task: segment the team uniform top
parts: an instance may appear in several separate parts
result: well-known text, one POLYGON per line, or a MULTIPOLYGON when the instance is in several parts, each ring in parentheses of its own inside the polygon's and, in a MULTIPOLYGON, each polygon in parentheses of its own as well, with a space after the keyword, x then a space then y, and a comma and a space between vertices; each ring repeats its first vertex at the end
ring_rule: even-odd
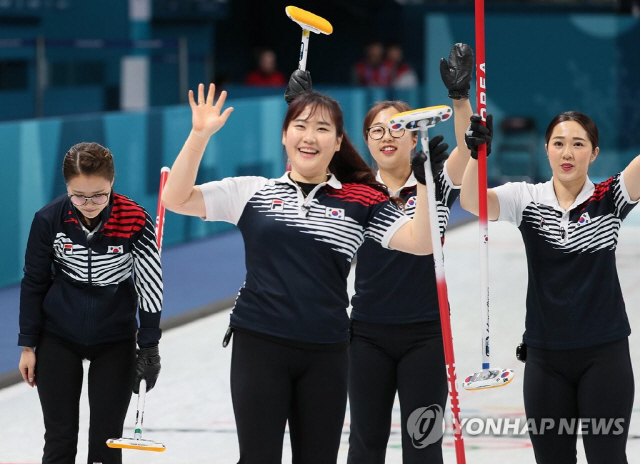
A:
POLYGON ((595 186, 588 178, 573 205, 566 212, 559 206, 552 181, 538 184, 510 183, 492 189, 498 196, 500 207, 499 219, 515 224, 521 232, 527 253, 528 273, 527 312, 524 340, 529 346, 546 349, 572 349, 593 346, 622 339, 631 333, 615 263, 615 252, 621 223, 637 202, 631 202, 622 174, 618 174, 595 186))
POLYGON ((36 346, 42 332, 47 331, 75 343, 87 345, 123 340, 137 335, 139 347, 148 347, 157 345, 161 335, 159 325, 162 306, 163 282, 154 224, 144 208, 123 195, 111 193, 108 206, 100 213, 100 224, 90 233, 85 229, 67 195, 58 197, 35 214, 29 235, 25 257, 24 277, 21 284, 19 346, 36 346), (139 306, 140 329, 135 316, 139 306))
POLYGON ((343 184, 331 175, 328 181, 317 185, 305 199, 287 174, 277 179, 268 179, 261 177, 235 177, 200 185, 206 208, 206 220, 219 220, 238 225, 244 240, 247 272, 245 284, 240 290, 231 318, 232 327, 301 342, 328 344, 347 342, 349 321, 346 310, 348 306, 347 279, 352 259, 365 238, 371 238, 386 247, 394 233, 410 219, 380 192, 363 184, 349 183, 343 184))
MULTIPOLYGON (((365 240, 357 255, 356 275, 351 317, 355 320, 372 323, 389 323, 398 324, 439 320, 439 312, 433 255, 419 256, 382 248, 371 240, 365 240)), ((450 214, 450 209, 459 195, 459 186, 455 186, 449 177, 445 164, 436 181, 436 200, 440 235, 443 241, 450 214)), ((403 187, 395 195, 405 200, 405 214, 413 218, 416 206, 417 184, 413 172, 403 187)), ((383 181, 378 173, 378 181, 383 181)))

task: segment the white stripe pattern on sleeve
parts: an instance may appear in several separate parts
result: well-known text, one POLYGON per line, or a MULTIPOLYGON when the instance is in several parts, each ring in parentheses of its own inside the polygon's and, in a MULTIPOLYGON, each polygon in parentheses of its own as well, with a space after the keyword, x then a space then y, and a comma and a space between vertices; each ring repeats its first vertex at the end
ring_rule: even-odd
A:
POLYGON ((138 240, 132 243, 132 250, 134 270, 134 281, 139 298, 139 302, 140 308, 144 311, 152 313, 160 312, 162 308, 163 292, 162 270, 154 230, 154 226, 149 215, 145 213, 145 226, 138 240))

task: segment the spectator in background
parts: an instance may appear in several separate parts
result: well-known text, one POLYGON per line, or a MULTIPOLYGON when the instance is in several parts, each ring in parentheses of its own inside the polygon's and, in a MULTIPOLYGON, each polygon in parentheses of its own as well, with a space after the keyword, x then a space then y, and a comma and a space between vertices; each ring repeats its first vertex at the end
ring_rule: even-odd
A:
POLYGON ((409 88, 415 88, 418 84, 418 78, 416 73, 411 65, 403 61, 403 47, 398 43, 395 42, 388 45, 386 51, 386 58, 384 65, 389 71, 389 77, 391 87, 406 89, 409 88))
POLYGON ((372 41, 367 44, 364 50, 365 54, 364 58, 356 63, 353 68, 352 75, 352 82, 354 85, 367 86, 389 86, 391 83, 389 68, 385 66, 384 55, 384 45, 379 41, 372 41))
POLYGON ((277 68, 276 55, 272 49, 262 48, 256 52, 256 69, 249 73, 245 80, 245 85, 258 86, 269 86, 274 87, 281 86, 285 86, 286 82, 285 77, 277 68))

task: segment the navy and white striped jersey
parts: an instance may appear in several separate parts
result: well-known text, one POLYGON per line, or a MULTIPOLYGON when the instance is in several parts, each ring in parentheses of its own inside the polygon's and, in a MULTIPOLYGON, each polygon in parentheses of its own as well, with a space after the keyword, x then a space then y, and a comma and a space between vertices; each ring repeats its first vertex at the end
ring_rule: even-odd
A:
MULTIPOLYGON (((352 306, 351 317, 355 320, 372 323, 398 324, 439 320, 439 312, 433 255, 417 256, 393 250, 384 249, 367 239, 357 254, 355 293, 351 300, 352 306)), ((447 173, 445 165, 436 182, 436 198, 440 235, 444 244, 444 234, 448 223, 451 207, 460 194, 459 186, 454 186, 447 173)), ((405 213, 413 218, 416 204, 417 182, 412 173, 403 187, 395 195, 405 200, 405 213)), ((378 180, 382 182, 379 173, 378 180)))
POLYGON ((622 174, 618 174, 595 186, 588 178, 573 205, 566 212, 559 206, 552 181, 538 184, 510 183, 492 189, 498 196, 500 207, 499 219, 515 224, 521 232, 527 254, 528 272, 527 310, 524 340, 530 346, 546 349, 572 349, 592 346, 622 339, 631 333, 616 268, 615 253, 621 223, 637 202, 631 202, 622 174))
POLYGON ((348 306, 347 279, 352 259, 365 238, 371 238, 386 248, 394 233, 410 219, 380 192, 363 184, 342 184, 332 174, 328 181, 317 185, 306 198, 286 174, 277 180, 260 177, 236 177, 208 183, 200 186, 206 204, 206 220, 219 220, 238 225, 244 239, 247 271, 245 284, 240 290, 231 318, 231 326, 286 339, 314 343, 338 343, 347 341, 349 322, 346 310, 348 306))
POLYGON ((24 277, 22 281, 20 303, 20 332, 18 344, 22 346, 36 346, 42 331, 48 331, 76 343, 88 345, 120 340, 135 336, 137 327, 136 312, 139 306, 140 328, 138 332, 138 345, 143 346, 157 345, 161 333, 159 327, 163 290, 162 274, 153 221, 144 208, 123 195, 112 193, 108 207, 100 213, 101 224, 96 232, 88 238, 67 195, 62 195, 36 213, 32 224, 25 257, 24 277))

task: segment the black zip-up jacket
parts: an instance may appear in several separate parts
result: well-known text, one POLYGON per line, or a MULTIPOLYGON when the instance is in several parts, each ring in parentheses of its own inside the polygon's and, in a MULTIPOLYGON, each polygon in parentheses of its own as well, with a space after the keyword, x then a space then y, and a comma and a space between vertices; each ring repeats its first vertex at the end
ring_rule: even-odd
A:
POLYGON ((163 291, 162 274, 153 221, 145 209, 125 196, 112 193, 108 205, 100 214, 101 226, 88 241, 75 209, 66 194, 57 198, 36 213, 32 223, 25 256, 24 276, 21 285, 18 346, 36 347, 41 333, 47 331, 75 343, 87 345, 123 340, 136 335, 139 347, 148 347, 157 345, 161 336, 160 322, 163 291), (138 308, 140 323, 139 330, 136 315, 138 308))

